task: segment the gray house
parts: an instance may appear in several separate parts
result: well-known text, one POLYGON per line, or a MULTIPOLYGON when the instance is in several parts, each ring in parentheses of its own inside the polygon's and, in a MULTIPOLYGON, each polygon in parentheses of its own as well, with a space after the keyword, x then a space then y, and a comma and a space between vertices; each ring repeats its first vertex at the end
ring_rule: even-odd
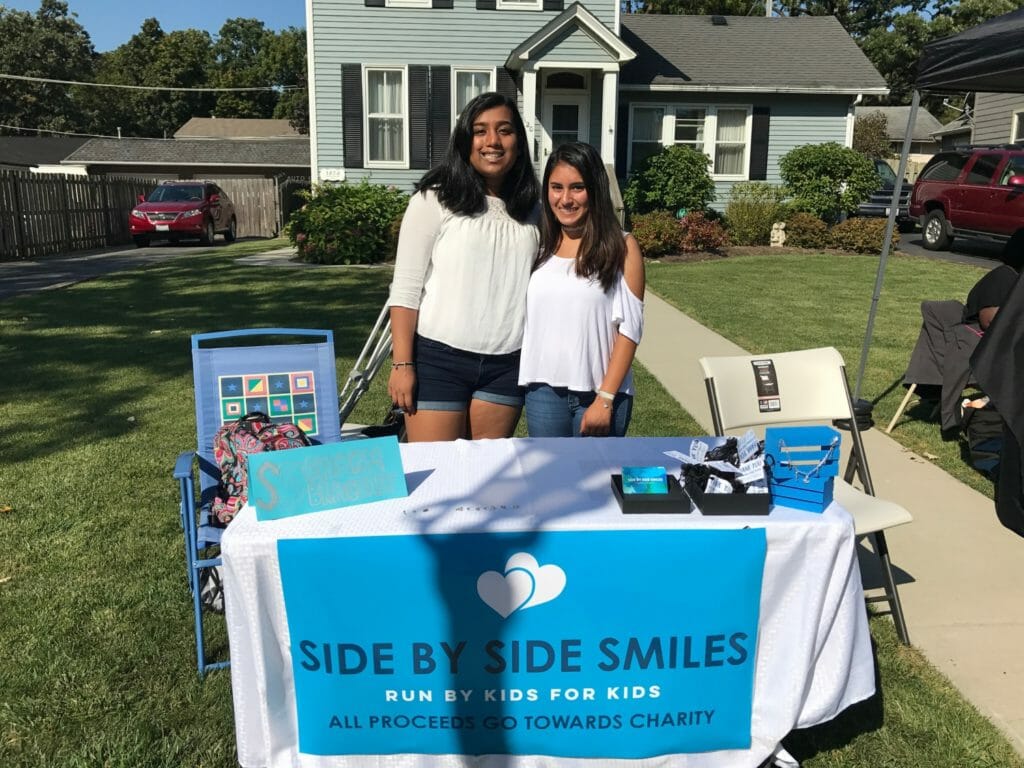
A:
POLYGON ((975 96, 973 117, 974 121, 972 142, 978 144, 1024 143, 1024 93, 988 93, 978 92, 975 96))
POLYGON ((620 15, 618 0, 564 6, 563 0, 307 0, 307 39, 309 48, 311 165, 313 178, 322 181, 369 179, 408 188, 442 157, 456 115, 475 94, 494 89, 516 97, 533 143, 532 152, 539 171, 553 146, 572 139, 591 142, 622 179, 643 158, 666 145, 683 142, 706 152, 721 202, 734 182, 751 179, 778 181, 778 158, 797 145, 830 141, 851 145, 855 104, 859 96, 887 94, 885 81, 833 17, 760 18, 756 17, 620 15))

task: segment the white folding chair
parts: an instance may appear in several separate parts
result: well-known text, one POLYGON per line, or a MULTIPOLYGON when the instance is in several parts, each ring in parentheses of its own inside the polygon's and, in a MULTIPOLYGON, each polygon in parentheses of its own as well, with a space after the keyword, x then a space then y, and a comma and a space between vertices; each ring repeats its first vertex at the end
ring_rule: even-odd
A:
POLYGON ((723 436, 726 431, 786 423, 843 421, 843 428, 850 428, 852 447, 844 478, 835 480, 834 499, 853 516, 857 536, 872 536, 874 553, 879 557, 884 584, 884 594, 866 596, 867 602, 887 602, 901 643, 909 644, 909 636, 892 569, 884 530, 912 521, 912 515, 901 506, 875 496, 862 438, 854 413, 842 357, 836 349, 830 347, 773 354, 701 358, 715 432, 723 436), (769 367, 766 361, 770 361, 775 374, 775 382, 758 379, 769 367), (858 477, 863 490, 850 485, 854 475, 858 477))

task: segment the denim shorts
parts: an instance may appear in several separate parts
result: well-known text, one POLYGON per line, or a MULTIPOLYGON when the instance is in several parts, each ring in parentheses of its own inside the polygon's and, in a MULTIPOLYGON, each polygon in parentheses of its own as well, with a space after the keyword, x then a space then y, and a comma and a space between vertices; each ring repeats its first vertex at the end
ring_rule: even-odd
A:
POLYGON ((472 399, 514 407, 522 407, 524 400, 523 390, 518 384, 520 352, 492 355, 463 351, 416 334, 414 341, 414 358, 416 365, 416 407, 420 410, 449 411, 466 411, 472 399))

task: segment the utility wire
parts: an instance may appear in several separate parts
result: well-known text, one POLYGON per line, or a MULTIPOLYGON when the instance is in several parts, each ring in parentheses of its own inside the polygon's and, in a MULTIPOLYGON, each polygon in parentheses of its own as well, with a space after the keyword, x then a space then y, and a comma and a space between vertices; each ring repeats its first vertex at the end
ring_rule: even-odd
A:
POLYGON ((187 92, 237 92, 297 90, 305 86, 294 85, 222 88, 208 87, 176 87, 131 85, 74 81, 6 74, 0 73, 0 79, 56 84, 75 85, 89 87, 112 88, 135 90, 187 92))

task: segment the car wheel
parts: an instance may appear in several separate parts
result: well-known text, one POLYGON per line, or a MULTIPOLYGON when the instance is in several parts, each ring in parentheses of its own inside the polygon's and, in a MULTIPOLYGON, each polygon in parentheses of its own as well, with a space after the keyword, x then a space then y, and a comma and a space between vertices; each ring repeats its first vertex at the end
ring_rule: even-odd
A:
POLYGON ((237 226, 236 219, 232 216, 228 229, 225 231, 224 236, 225 242, 230 243, 235 242, 237 235, 237 226))
POLYGON ((133 239, 134 243, 137 247, 141 248, 149 246, 150 242, 148 237, 144 236, 134 236, 133 239))
POLYGON ((207 220, 204 225, 203 233, 200 238, 201 245, 212 245, 215 236, 215 232, 212 220, 207 220))
POLYGON ((947 232, 946 218, 941 210, 937 209, 927 214, 922 224, 922 237, 924 248, 931 250, 946 250, 952 241, 947 232))

